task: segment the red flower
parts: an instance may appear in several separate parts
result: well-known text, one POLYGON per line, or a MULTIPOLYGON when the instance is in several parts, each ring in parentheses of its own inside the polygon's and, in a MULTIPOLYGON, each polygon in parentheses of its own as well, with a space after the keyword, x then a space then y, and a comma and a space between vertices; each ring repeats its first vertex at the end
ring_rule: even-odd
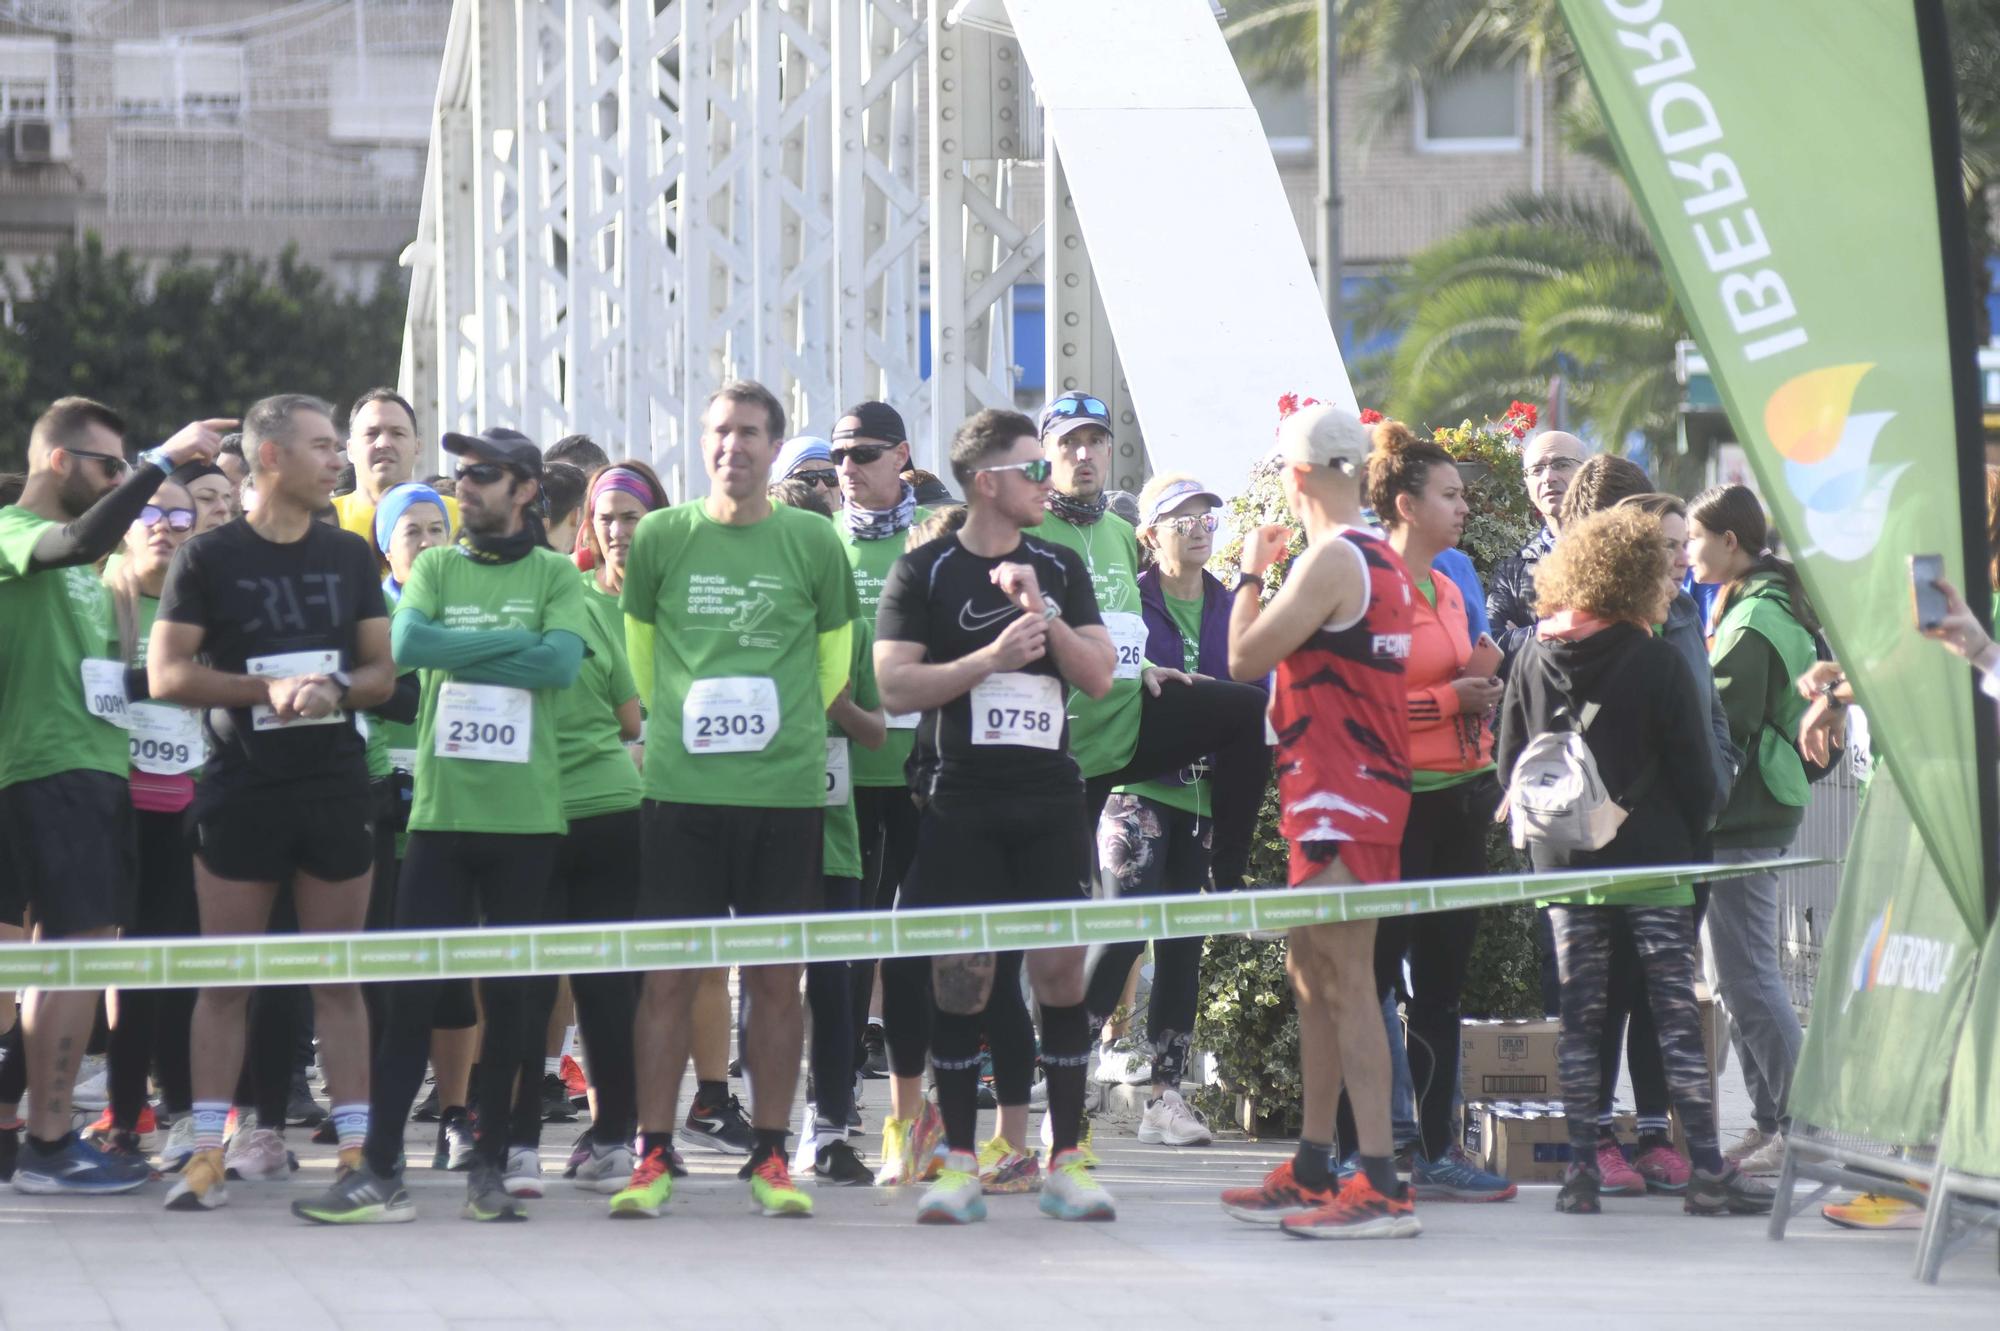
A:
POLYGON ((1515 401, 1511 401, 1507 413, 1507 417, 1519 421, 1524 428, 1533 428, 1537 423, 1538 417, 1537 408, 1532 404, 1515 401))
POLYGON ((1298 394, 1288 393, 1281 396, 1278 401, 1278 410, 1281 419, 1295 413, 1299 408, 1298 394))
POLYGON ((1521 425, 1515 425, 1511 432, 1514 438, 1518 440, 1525 439, 1527 431, 1526 427, 1521 425))
POLYGON ((1369 425, 1380 422, 1385 419, 1382 413, 1374 409, 1363 409, 1359 415, 1360 424, 1369 425))

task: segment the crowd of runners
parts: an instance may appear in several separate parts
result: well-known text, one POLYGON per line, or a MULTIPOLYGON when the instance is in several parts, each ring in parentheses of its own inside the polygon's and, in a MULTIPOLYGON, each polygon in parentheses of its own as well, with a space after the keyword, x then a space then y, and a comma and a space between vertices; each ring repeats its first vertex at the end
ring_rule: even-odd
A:
MULTIPOLYGON (((1523 471, 1546 527, 1484 586, 1457 546, 1468 504, 1451 456, 1397 424, 1312 405, 1281 421, 1274 460, 1295 523, 1247 531, 1238 567, 1215 567, 1223 494, 1204 476, 1158 474, 1135 496, 1107 491, 1114 427, 1104 401, 1066 392, 1032 417, 987 409, 956 429, 945 479, 914 469, 905 421, 890 403, 859 403, 822 438, 788 436, 784 405, 755 382, 718 388, 701 418, 706 495, 676 505, 654 470, 575 435, 547 447, 503 426, 435 440, 452 470, 414 480, 430 449, 409 402, 378 388, 345 413, 309 395, 278 395, 134 454, 114 409, 66 397, 37 420, 19 488, 0 519, 0 938, 100 938, 616 923, 1226 891, 1244 886, 1261 806, 1274 780, 1293 887, 1483 874, 1491 827, 1511 816, 1536 869, 1764 860, 1791 844, 1810 794, 1799 741, 1842 705, 1837 669, 1801 695, 1818 629, 1791 568, 1771 555, 1756 498, 1737 486, 1682 501, 1560 431, 1525 441, 1523 471), (1608 837, 1566 841, 1522 778, 1585 760, 1621 806, 1608 837)), ((0 1169, 20 1192, 100 1195, 161 1183, 167 1210, 222 1207, 234 1182, 289 1179, 288 1122, 338 1149, 336 1180, 290 1209, 316 1223, 410 1221, 406 1124, 436 1122, 433 1168, 464 1171, 466 1219, 516 1221, 543 1192, 542 1128, 589 1112, 563 1173, 622 1219, 660 1216, 693 1148, 732 1153, 764 1214, 810 1215, 813 1185, 910 1186, 919 1222, 977 1222, 993 1194, 1031 1194, 1052 1218, 1112 1220, 1085 1112, 1093 1079, 1147 1086, 1139 1141, 1192 1149, 1214 1138, 1187 1098, 1202 940, 746 968, 717 970, 113 993, 0 994, 0 1169), (888 1082, 879 1159, 854 1149, 868 1080, 888 1082), (302 1073, 315 1056, 330 1105, 321 1110, 302 1073)), ((1553 901, 1541 915, 1574 1159, 1557 1206, 1588 1214, 1609 1194, 1673 1192, 1696 1214, 1768 1211, 1799 1027, 1776 973, 1776 880, 1755 874, 1722 885, 1553 901), (1723 1153, 1693 995, 1703 908, 1708 944, 1756 1107, 1757 1128, 1723 1153), (1637 1141, 1615 1135, 1610 1094, 1626 1051, 1639 1108, 1637 1141)), ((1227 1215, 1308 1238, 1411 1236, 1419 1200, 1509 1201, 1517 1190, 1466 1155, 1457 1123, 1459 1007, 1481 913, 1469 910, 1292 929, 1286 963, 1299 1019, 1304 1124, 1295 1158, 1220 1198, 1227 1215)))

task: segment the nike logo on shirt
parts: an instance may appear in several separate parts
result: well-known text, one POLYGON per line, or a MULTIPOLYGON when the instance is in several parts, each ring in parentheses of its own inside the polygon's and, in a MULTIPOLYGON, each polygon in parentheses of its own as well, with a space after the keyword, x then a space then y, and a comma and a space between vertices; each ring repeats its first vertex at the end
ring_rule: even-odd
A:
POLYGON ((1008 603, 996 610, 975 614, 969 605, 961 606, 959 617, 960 627, 968 632, 979 633, 991 628, 1014 615, 1020 613, 1017 607, 1008 603))

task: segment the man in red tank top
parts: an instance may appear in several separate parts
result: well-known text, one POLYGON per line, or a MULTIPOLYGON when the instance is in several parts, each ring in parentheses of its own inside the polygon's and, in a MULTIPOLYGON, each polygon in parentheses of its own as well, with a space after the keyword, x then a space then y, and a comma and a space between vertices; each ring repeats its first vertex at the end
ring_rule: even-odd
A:
MULTIPOLYGON (((1404 678, 1412 627, 1411 589, 1401 559, 1362 525, 1361 476, 1371 446, 1357 417, 1337 408, 1314 405, 1285 418, 1278 435, 1288 506, 1306 530, 1307 545, 1267 609, 1261 603, 1263 576, 1290 540, 1287 527, 1275 523, 1250 535, 1234 594, 1230 632, 1230 672, 1240 681, 1276 673, 1270 704, 1283 832, 1291 847, 1292 886, 1379 884, 1396 880, 1410 797, 1409 745, 1404 678)), ((1390 1063, 1373 973, 1374 922, 1367 920, 1290 929, 1287 964, 1300 1018, 1304 1121, 1297 1155, 1255 1187, 1225 1191, 1222 1204, 1232 1216, 1308 1238, 1409 1237, 1420 1231, 1408 1186, 1397 1180, 1389 1114, 1390 1063), (1356 1123, 1361 1168, 1338 1185, 1331 1169, 1337 1101, 1344 1081, 1356 1123)))

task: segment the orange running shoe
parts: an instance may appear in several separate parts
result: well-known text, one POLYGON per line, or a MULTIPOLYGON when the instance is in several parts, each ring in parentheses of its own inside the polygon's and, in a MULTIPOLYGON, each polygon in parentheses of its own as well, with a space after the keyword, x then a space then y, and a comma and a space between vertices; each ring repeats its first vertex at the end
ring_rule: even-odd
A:
POLYGON ((1280 1222, 1283 1232, 1299 1237, 1317 1239, 1358 1239, 1414 1237, 1421 1232, 1411 1191, 1405 1184, 1401 1199, 1385 1197, 1372 1186, 1365 1173, 1357 1172, 1346 1179, 1332 1204, 1310 1211, 1289 1215, 1280 1222))
POLYGON ((1267 1175, 1260 1186, 1226 1190, 1221 1197, 1222 1208, 1233 1218, 1256 1224, 1278 1224, 1288 1216, 1318 1210, 1334 1204, 1338 1195, 1333 1188, 1321 1189, 1308 1188, 1298 1182, 1294 1174, 1292 1161, 1287 1160, 1267 1175))
MULTIPOLYGON (((155 1148, 158 1129, 156 1114, 152 1106, 148 1104, 143 1106, 135 1129, 143 1150, 150 1151, 155 1148)), ((96 1145, 111 1142, 115 1128, 111 1109, 107 1107, 87 1131, 88 1138, 96 1145)))
POLYGON ((565 1053, 560 1060, 559 1075, 570 1098, 573 1103, 587 1100, 588 1090, 588 1082, 583 1070, 574 1057, 565 1053))

